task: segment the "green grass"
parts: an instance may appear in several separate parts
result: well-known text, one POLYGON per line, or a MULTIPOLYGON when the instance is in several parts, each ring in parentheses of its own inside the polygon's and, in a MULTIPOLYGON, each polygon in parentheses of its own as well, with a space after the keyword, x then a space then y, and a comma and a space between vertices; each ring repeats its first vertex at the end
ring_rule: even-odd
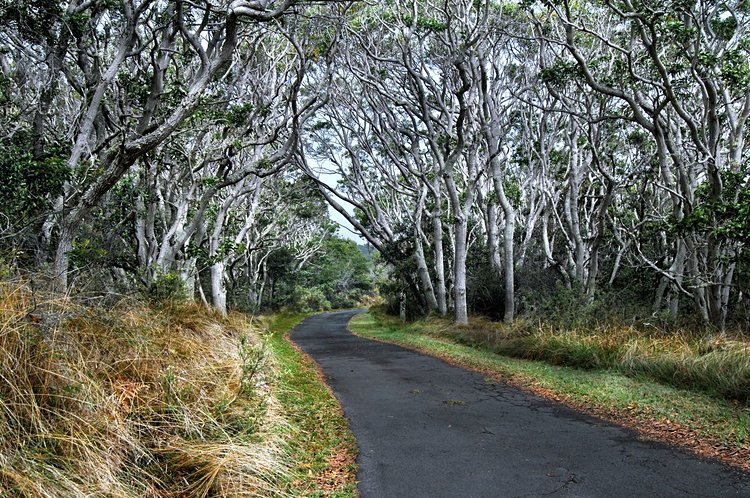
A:
POLYGON ((277 395, 290 425, 288 429, 291 442, 292 458, 295 464, 291 478, 287 484, 289 493, 295 496, 308 496, 353 497, 357 496, 355 477, 357 468, 354 459, 356 455, 356 443, 346 420, 341 413, 340 406, 318 374, 313 363, 296 350, 286 339, 288 332, 303 319, 305 315, 278 314, 272 317, 269 323, 268 345, 277 368, 277 395))
MULTIPOLYGON (((648 378, 659 383, 707 394, 717 398, 742 403, 750 408, 750 339, 740 334, 720 334, 715 330, 696 323, 668 328, 651 324, 631 324, 616 320, 566 326, 553 318, 546 321, 519 319, 511 326, 474 316, 468 325, 456 326, 446 318, 430 317, 410 324, 411 330, 435 337, 451 339, 458 343, 492 351, 501 355, 522 359, 543 361, 550 364, 593 370, 614 370, 633 378, 648 378)), ((390 319, 375 308, 375 314, 385 320, 390 319)))
POLYGON ((750 444, 750 408, 745 404, 716 398, 704 393, 685 390, 663 384, 641 376, 632 377, 612 369, 583 369, 554 365, 547 362, 525 360, 503 356, 486 347, 472 346, 441 336, 440 325, 421 322, 406 324, 387 317, 369 313, 355 317, 350 324, 352 331, 361 336, 398 344, 430 353, 485 372, 491 372, 522 386, 549 392, 577 406, 591 407, 596 411, 612 414, 620 413, 644 422, 675 424, 688 429, 692 434, 688 437, 697 437, 738 449, 746 449, 750 444))

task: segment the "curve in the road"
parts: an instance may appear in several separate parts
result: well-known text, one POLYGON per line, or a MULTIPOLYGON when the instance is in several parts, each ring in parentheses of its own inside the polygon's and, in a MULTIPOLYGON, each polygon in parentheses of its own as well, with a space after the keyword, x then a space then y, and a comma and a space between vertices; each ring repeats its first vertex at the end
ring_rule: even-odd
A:
POLYGON ((314 316, 304 321, 293 332, 291 338, 320 365, 343 408, 359 445, 359 489, 363 498, 574 496, 581 497, 672 497, 699 496, 720 497, 739 496, 750 497, 750 477, 722 465, 661 444, 639 440, 633 432, 574 411, 562 405, 503 384, 489 383, 479 374, 450 365, 438 359, 394 346, 353 336, 346 327, 355 310, 314 316))

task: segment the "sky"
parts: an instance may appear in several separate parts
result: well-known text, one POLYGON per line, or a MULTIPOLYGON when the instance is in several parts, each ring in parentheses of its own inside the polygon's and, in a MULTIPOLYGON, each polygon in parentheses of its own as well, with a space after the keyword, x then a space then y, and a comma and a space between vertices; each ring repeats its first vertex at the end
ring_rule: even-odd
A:
POLYGON ((356 231, 346 219, 339 213, 329 206, 328 208, 329 214, 329 218, 339 225, 337 232, 338 235, 343 238, 352 240, 359 244, 363 244, 366 242, 356 231))
MULTIPOLYGON (((345 217, 328 205, 329 218, 339 226, 337 233, 340 237, 352 240, 359 244, 365 244, 366 242, 346 219, 345 217)), ((320 179, 327 185, 333 188, 337 186, 340 175, 331 171, 330 169, 316 168, 320 174, 320 179)), ((354 211, 353 206, 345 202, 341 201, 341 205, 352 215, 354 211)))

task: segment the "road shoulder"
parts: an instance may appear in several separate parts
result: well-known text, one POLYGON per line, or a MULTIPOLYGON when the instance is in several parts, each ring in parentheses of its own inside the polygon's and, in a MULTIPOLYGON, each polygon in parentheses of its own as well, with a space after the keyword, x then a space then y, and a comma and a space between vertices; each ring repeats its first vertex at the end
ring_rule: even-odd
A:
POLYGON ((600 419, 620 425, 635 431, 642 440, 657 441, 685 449, 704 458, 719 460, 740 471, 750 472, 750 446, 745 442, 750 425, 750 412, 741 406, 716 400, 706 395, 689 392, 643 380, 628 378, 614 372, 588 371, 550 365, 544 363, 509 358, 416 331, 395 321, 386 323, 370 313, 356 316, 349 324, 349 329, 358 336, 400 346, 441 359, 451 364, 477 372, 494 381, 507 383, 600 419))

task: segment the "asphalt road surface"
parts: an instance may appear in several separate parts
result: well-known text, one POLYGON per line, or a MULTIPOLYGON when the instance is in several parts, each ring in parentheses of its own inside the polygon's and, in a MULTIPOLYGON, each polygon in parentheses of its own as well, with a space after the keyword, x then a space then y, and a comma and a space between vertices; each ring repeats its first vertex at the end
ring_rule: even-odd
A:
POLYGON ((355 311, 322 314, 307 319, 292 332, 292 339, 319 363, 348 418, 359 447, 359 487, 362 498, 515 497, 547 496, 592 497, 674 497, 697 496, 723 497, 738 496, 750 497, 750 476, 659 443, 639 441, 634 432, 596 419, 512 387, 488 382, 479 374, 463 370, 437 359, 391 345, 355 337, 345 327, 355 311))

